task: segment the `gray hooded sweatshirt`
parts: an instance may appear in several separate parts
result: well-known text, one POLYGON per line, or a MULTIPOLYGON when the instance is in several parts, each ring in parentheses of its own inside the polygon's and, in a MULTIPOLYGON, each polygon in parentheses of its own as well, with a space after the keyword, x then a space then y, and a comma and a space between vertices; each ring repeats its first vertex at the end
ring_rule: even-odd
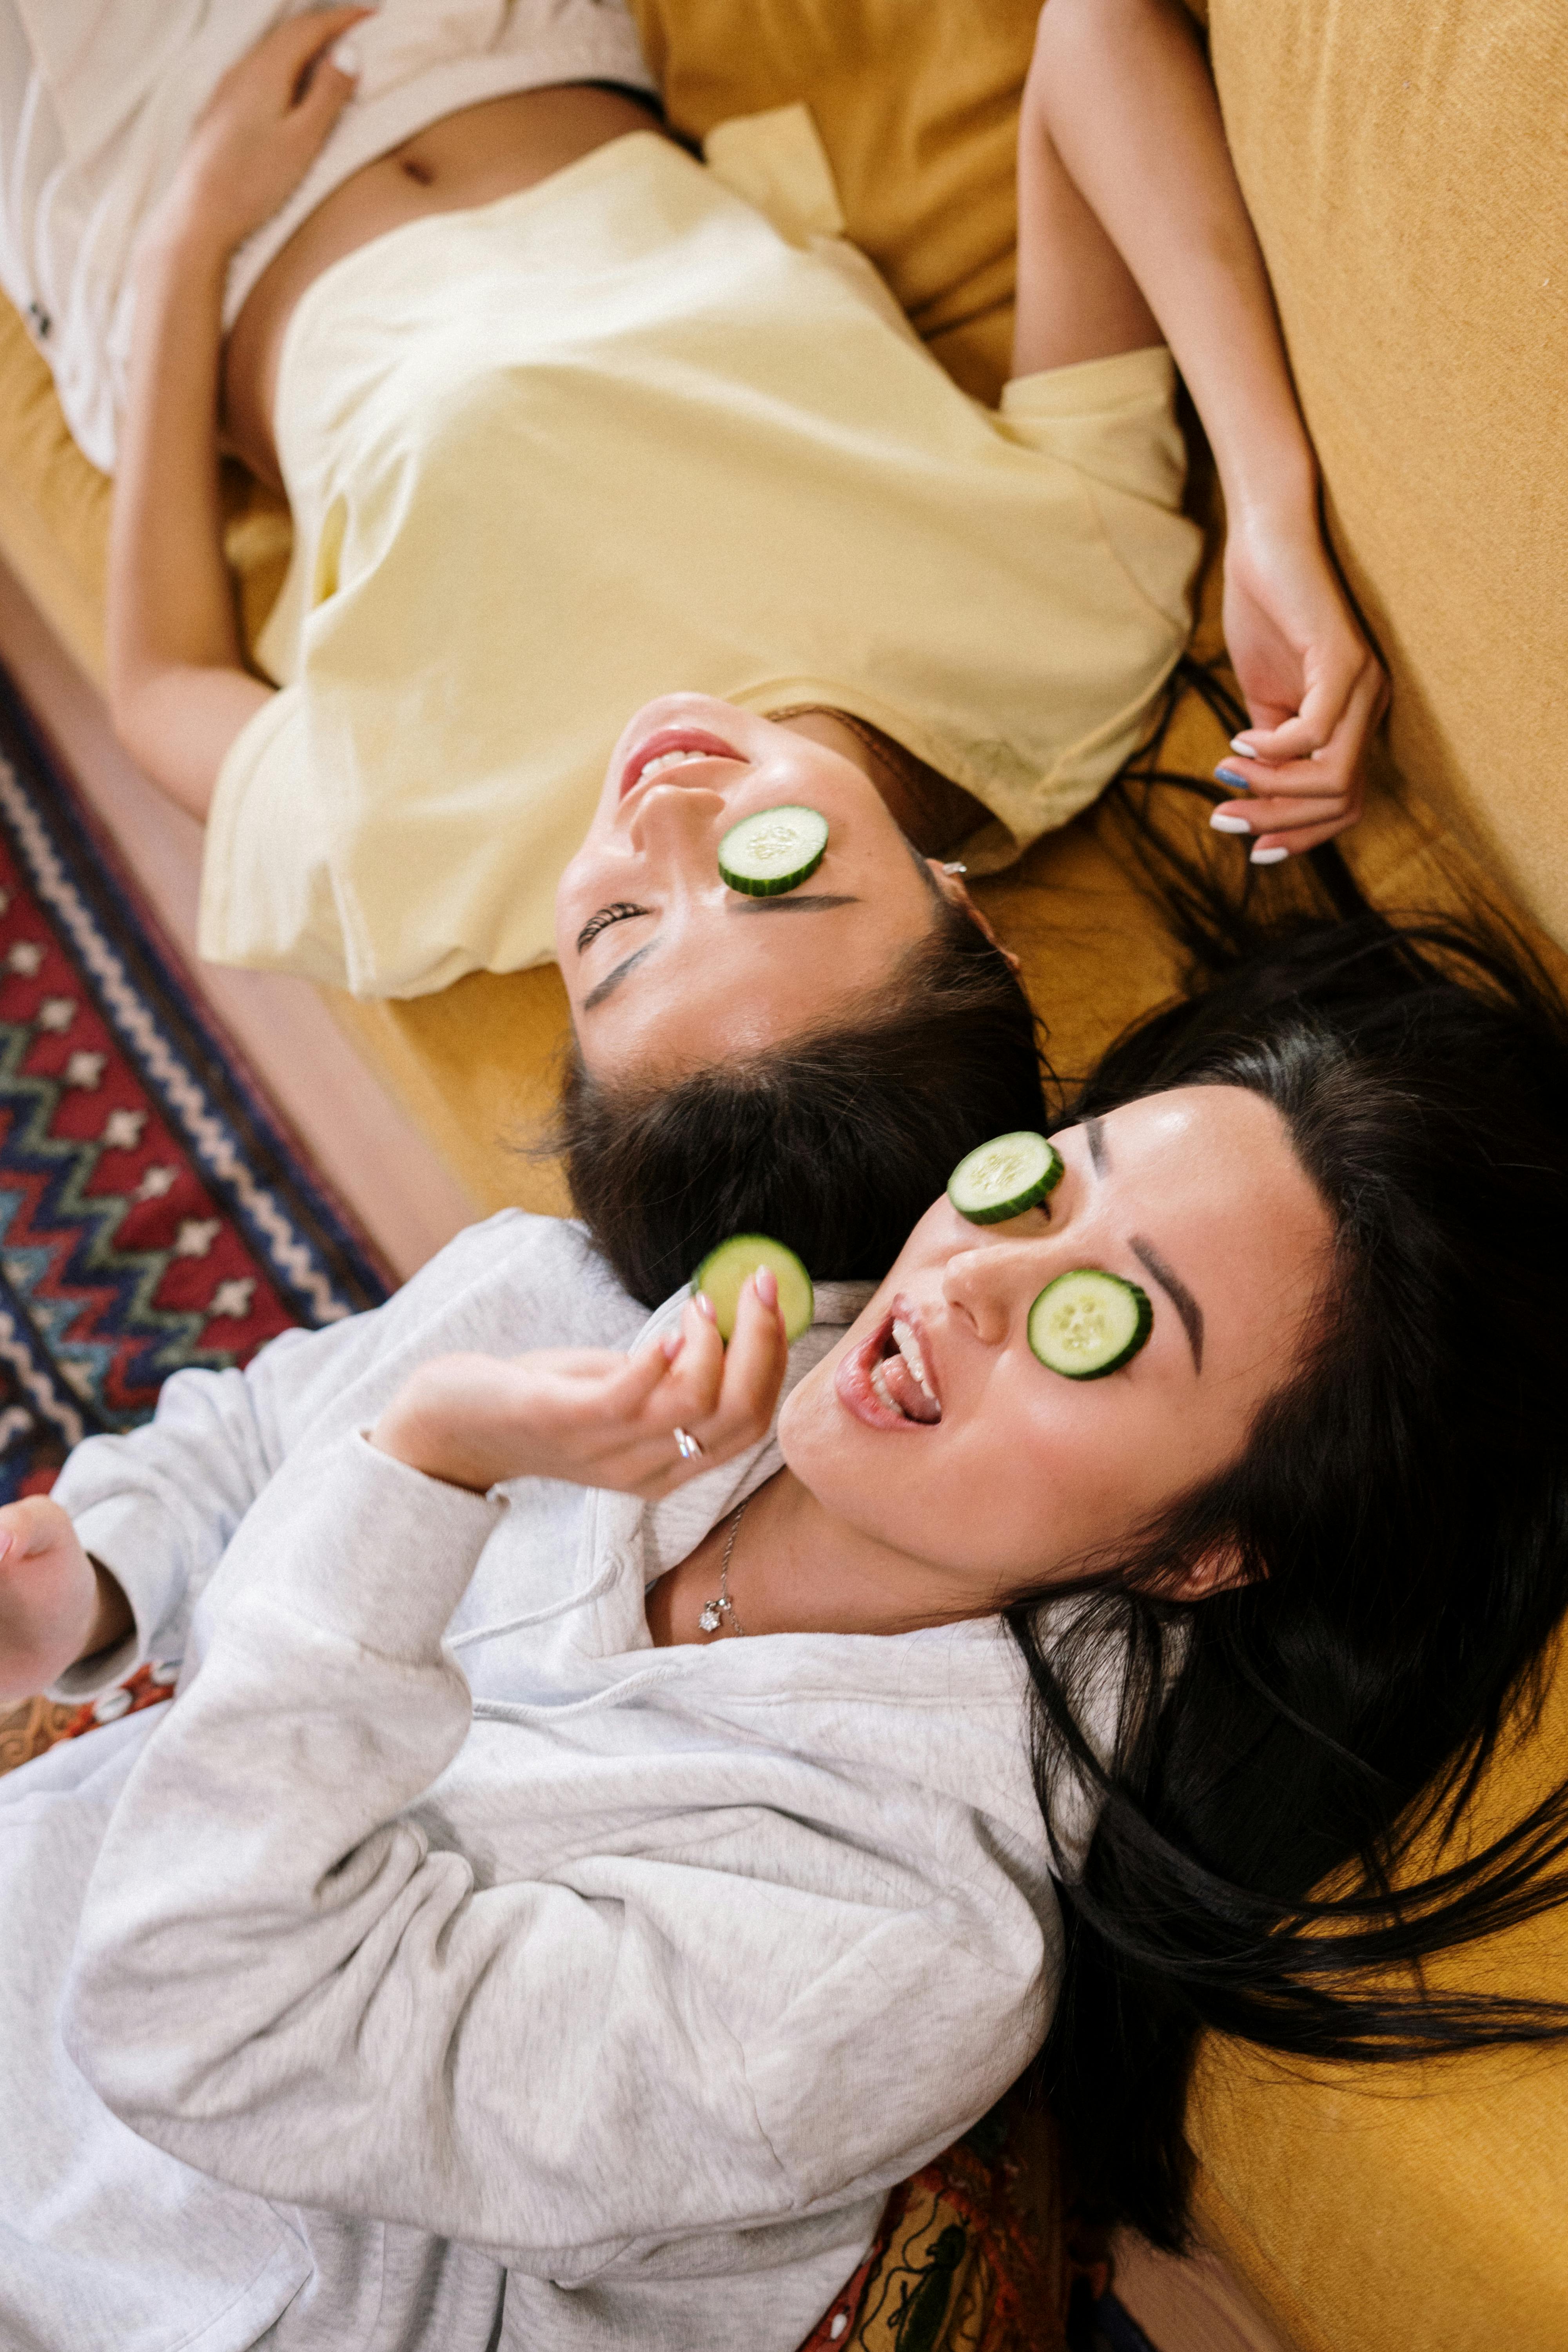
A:
MULTIPOLYGON (((137 1635, 96 1680, 147 1657, 185 1657, 175 1703, 110 1725, 0 1781, 0 2341, 8 2352, 567 2352, 795 2347, 867 2251, 887 2191, 982 2115, 1039 2046, 1059 1965, 1059 1925, 1029 1765, 1022 1664, 994 1620, 888 1638, 786 1634, 656 1651, 645 1622, 644 1590, 779 1464, 773 1438, 658 1504, 534 1480, 477 1496, 430 1480, 371 1448, 362 1435, 416 1361, 452 1349, 630 1343, 646 1321, 567 1224, 510 1213, 464 1235, 376 1315, 272 1344, 244 1375, 180 1375, 147 1431, 78 1449, 57 1490, 132 1600, 137 1635)), ((819 1323, 791 1353, 791 1383, 830 1347, 864 1292, 823 1290, 819 1323)))

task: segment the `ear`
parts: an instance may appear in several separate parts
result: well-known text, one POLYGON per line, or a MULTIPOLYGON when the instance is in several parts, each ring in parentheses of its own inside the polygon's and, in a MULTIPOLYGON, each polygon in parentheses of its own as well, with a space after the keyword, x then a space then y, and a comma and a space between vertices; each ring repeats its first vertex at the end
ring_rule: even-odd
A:
POLYGON ((1237 1589, 1252 1580, 1239 1553, 1234 1546, 1225 1544, 1195 1565, 1173 1591, 1172 1597, 1184 1601, 1198 1601, 1213 1597, 1220 1592, 1237 1589))
POLYGON ((963 877, 963 871, 934 858, 928 858, 926 862, 938 889, 950 904, 963 908, 990 944, 996 949, 1015 973, 1021 971, 1020 959, 999 938, 988 919, 971 895, 963 877))

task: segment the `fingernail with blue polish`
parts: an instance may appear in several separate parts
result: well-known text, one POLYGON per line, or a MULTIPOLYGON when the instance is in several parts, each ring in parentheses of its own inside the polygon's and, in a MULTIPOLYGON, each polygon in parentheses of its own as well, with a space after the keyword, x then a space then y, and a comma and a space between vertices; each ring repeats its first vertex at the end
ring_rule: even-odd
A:
POLYGON ((1243 816, 1216 810, 1210 816, 1209 823, 1212 829, 1224 834, 1241 835, 1252 834, 1253 827, 1249 820, 1243 816))
POLYGON ((1273 866, 1284 861, 1291 854, 1286 846, 1277 845, 1267 847, 1258 846, 1251 852, 1248 862, 1256 866, 1273 866))
POLYGON ((1242 790, 1250 790, 1247 779, 1236 771, 1221 765, 1214 771, 1216 780, 1235 786, 1242 790))

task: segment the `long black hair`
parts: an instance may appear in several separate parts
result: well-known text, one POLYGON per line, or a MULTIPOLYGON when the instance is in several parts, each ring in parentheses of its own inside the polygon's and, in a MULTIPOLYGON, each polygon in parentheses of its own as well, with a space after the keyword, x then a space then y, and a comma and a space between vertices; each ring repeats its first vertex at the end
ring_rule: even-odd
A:
POLYGON ((1494 1932, 1568 1896, 1568 1787, 1556 1788, 1480 1852, 1455 1834, 1489 1759, 1538 1712, 1550 1640, 1568 1601, 1568 1471, 1561 1370, 1568 1328, 1568 1020, 1547 978, 1521 942, 1479 921, 1393 924, 1365 908, 1334 852, 1296 877, 1294 908, 1273 917, 1220 896, 1144 826, 1139 854, 1193 955, 1194 993, 1142 1024, 1106 1055, 1065 1113, 1068 1121, 1177 1086, 1241 1085, 1275 1105, 1335 1224, 1332 1273, 1310 1340, 1231 1468, 1179 1500, 1113 1561, 1088 1561, 1069 1609, 1021 1601, 1006 1613, 1037 1696, 1038 1788, 1048 1820, 1075 1780, 1101 1807, 1080 1869, 1063 1854, 1068 1963, 1044 2065, 1090 2211, 1131 2221, 1167 2247, 1184 2242, 1191 2161, 1182 2119, 1196 2040, 1208 2028, 1312 2060, 1388 2060, 1568 2034, 1568 2005, 1433 1988, 1420 1978, 1424 1958, 1494 1932), (1236 1580, 1201 1601, 1181 1597, 1192 1570, 1220 1559, 1236 1580), (1110 1658, 1121 1671, 1114 1725, 1085 1736, 1110 1658))
POLYGON ((574 1050, 566 1066, 553 1145, 563 1152, 574 1208, 630 1295, 653 1306, 686 1281, 706 1251, 736 1232, 762 1231, 793 1247, 816 1278, 881 1278, 964 1152, 1000 1132, 1046 1123, 1041 1035, 1028 999, 1006 959, 966 911, 933 890, 932 926, 873 997, 820 1029, 737 1061, 703 1067, 675 1085, 607 1084, 592 1077, 574 1050))

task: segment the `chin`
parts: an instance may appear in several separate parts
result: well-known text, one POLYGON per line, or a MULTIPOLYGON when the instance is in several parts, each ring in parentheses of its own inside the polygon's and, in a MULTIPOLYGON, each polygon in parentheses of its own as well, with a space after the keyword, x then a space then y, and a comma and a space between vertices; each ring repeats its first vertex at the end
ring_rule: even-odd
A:
POLYGON ((793 1390, 781 1410, 775 1435, 785 1466, 825 1508, 853 1524, 862 1524, 868 1495, 875 1492, 883 1474, 877 1451, 882 1442, 845 1411, 836 1392, 835 1381, 838 1364, 858 1329, 858 1324, 793 1390))

